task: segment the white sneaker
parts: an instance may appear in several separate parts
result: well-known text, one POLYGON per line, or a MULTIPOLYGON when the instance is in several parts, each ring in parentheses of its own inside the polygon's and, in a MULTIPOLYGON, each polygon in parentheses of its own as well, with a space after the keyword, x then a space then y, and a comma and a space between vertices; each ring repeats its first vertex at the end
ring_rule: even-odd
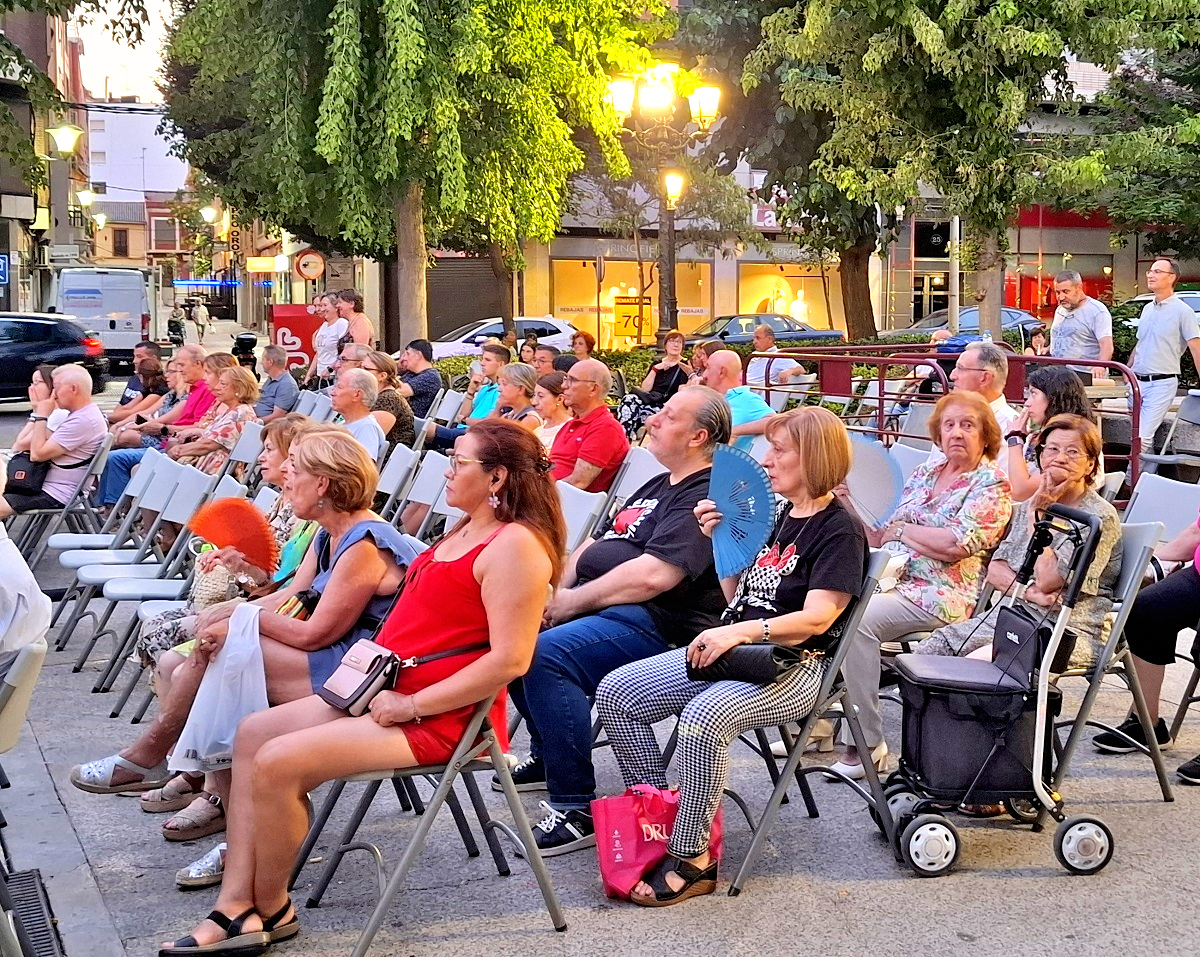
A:
POLYGON ((204 856, 178 871, 176 877, 177 886, 182 889, 195 889, 213 886, 222 883, 227 847, 227 843, 221 842, 216 845, 204 856))
MULTIPOLYGON (((857 781, 865 778, 865 770, 861 761, 852 763, 843 760, 837 762, 830 766, 830 770, 837 772, 851 780, 857 781)), ((886 741, 876 746, 871 753, 871 759, 877 771, 882 772, 887 765, 888 749, 886 741)), ((825 773, 826 780, 835 782, 840 780, 836 775, 825 773)))

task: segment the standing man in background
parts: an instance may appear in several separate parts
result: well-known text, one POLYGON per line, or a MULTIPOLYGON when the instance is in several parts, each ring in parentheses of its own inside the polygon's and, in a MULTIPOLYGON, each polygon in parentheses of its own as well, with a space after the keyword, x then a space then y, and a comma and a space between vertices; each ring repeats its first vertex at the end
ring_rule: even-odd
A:
MULTIPOLYGON (((1061 358, 1110 361, 1113 354, 1112 318, 1107 306, 1084 292, 1081 274, 1072 270, 1065 270, 1056 274, 1054 288, 1058 304, 1052 320, 1050 356, 1061 358)), ((1071 367, 1079 371, 1091 371, 1096 378, 1107 377, 1109 370, 1102 368, 1089 369, 1084 365, 1071 367)))

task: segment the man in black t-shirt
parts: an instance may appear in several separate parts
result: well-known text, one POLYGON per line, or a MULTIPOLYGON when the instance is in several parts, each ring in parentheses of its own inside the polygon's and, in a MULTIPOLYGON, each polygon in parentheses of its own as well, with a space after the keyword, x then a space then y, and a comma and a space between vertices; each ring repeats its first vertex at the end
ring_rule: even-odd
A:
POLYGON ((441 375, 432 364, 432 346, 427 340, 417 339, 411 341, 401 355, 393 357, 400 359, 403 369, 400 385, 398 391, 409 403, 415 416, 424 418, 432 413, 432 403, 443 387, 441 375))
MULTIPOLYGON (((135 374, 129 377, 117 405, 108 415, 109 422, 115 424, 129 418, 132 413, 125 408, 143 397, 145 390, 141 377, 136 372, 139 365, 144 359, 151 358, 161 361, 162 352, 157 343, 148 340, 137 343, 133 351, 133 367, 135 374)), ((168 390, 164 382, 155 390, 155 394, 165 394, 168 390)))
POLYGON ((692 510, 707 495, 714 447, 730 439, 730 409, 721 394, 700 385, 682 389, 646 423, 650 450, 667 471, 647 483, 627 499, 617 514, 570 556, 560 587, 547 605, 545 624, 528 674, 510 687, 515 704, 528 721, 532 756, 513 771, 519 790, 548 788, 550 813, 534 831, 541 853, 552 856, 595 844, 589 806, 596 793, 592 758, 591 699, 600 680, 613 669, 684 644, 717 621, 726 604, 715 572, 711 542, 702 534, 692 510))

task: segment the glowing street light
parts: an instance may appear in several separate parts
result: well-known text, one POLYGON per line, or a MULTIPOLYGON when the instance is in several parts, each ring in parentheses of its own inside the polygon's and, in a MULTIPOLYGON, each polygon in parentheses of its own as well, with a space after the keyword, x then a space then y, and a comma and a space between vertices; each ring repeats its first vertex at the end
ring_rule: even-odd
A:
POLYGON ((105 228, 107 221, 107 216, 102 212, 97 212, 92 217, 97 230, 100 231, 105 228))
POLYGON ((673 211, 677 208, 678 202, 682 195, 685 184, 685 175, 681 172, 673 170, 664 173, 664 193, 667 209, 673 211))
POLYGON ((84 135, 84 129, 70 122, 62 121, 55 126, 47 129, 47 133, 54 143, 57 151, 64 157, 74 155, 79 139, 84 135))
POLYGON ((717 120, 721 91, 717 86, 703 85, 698 87, 687 97, 692 118, 702 132, 708 131, 717 120))
POLYGON ((218 212, 213 206, 209 205, 202 208, 198 211, 201 217, 206 224, 213 224, 216 220, 218 216, 218 212))
POLYGON ((92 206, 97 194, 89 188, 76 191, 76 198, 81 207, 88 208, 92 206))

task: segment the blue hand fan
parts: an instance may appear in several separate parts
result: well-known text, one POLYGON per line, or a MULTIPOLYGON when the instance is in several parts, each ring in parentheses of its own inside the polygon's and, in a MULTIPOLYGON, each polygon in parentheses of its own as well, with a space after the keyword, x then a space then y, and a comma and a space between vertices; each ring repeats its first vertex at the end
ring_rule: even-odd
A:
POLYGON ((899 464, 883 445, 858 434, 852 434, 852 467, 845 481, 852 501, 860 516, 875 529, 885 524, 900 502, 904 486, 904 476, 899 464))
POLYGON ((723 518, 713 531, 712 539, 716 570, 720 578, 735 576, 748 567, 769 539, 775 520, 775 497, 766 474, 758 463, 745 451, 728 445, 719 445, 714 452, 709 494, 723 518))

